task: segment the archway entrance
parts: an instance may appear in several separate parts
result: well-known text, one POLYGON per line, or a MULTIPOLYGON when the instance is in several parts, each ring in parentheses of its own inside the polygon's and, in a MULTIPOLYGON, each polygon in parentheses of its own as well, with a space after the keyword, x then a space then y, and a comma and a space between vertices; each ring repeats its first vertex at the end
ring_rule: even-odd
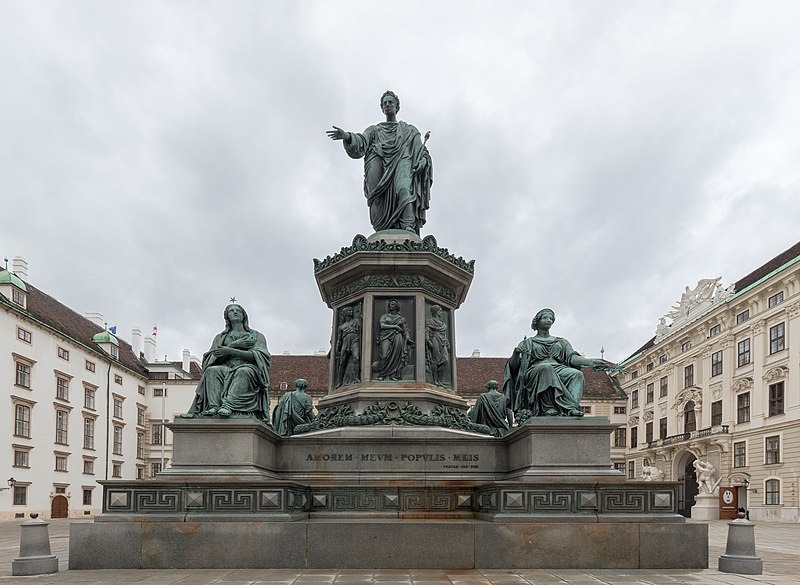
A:
POLYGON ((51 506, 51 518, 68 518, 68 501, 66 497, 62 495, 57 495, 52 499, 51 506))
POLYGON ((679 482, 678 505, 678 512, 685 517, 691 517, 691 508, 695 503, 695 498, 698 493, 697 477, 693 464, 696 459, 691 453, 686 452, 676 462, 676 466, 677 478, 679 482))

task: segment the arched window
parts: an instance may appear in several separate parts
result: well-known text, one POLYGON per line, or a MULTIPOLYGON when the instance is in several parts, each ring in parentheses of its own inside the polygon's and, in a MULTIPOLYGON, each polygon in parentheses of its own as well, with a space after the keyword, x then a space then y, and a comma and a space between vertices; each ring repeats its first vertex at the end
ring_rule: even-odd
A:
POLYGON ((694 401, 689 400, 686 404, 684 408, 684 433, 692 432, 696 430, 696 426, 695 405, 694 401))
POLYGON ((780 480, 776 479, 770 479, 765 482, 765 499, 764 503, 767 505, 780 505, 780 480))

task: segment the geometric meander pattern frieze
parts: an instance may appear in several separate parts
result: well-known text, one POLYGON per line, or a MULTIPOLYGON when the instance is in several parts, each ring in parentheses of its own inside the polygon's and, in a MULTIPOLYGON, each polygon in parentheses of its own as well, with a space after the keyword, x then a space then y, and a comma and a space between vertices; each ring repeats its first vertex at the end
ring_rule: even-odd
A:
POLYGON ((146 486, 109 487, 105 488, 103 511, 108 514, 175 514, 190 513, 215 514, 284 514, 294 512, 317 512, 350 514, 368 512, 453 513, 475 512, 492 514, 535 515, 560 514, 677 514, 677 486, 595 485, 559 485, 552 488, 522 484, 490 484, 479 487, 470 486, 437 488, 355 486, 315 487, 272 485, 235 488, 146 486))

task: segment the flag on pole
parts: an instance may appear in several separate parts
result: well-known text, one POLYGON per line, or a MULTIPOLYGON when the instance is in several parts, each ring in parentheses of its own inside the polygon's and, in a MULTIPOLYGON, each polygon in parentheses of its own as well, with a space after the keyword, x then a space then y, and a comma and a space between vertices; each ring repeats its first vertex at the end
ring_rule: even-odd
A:
POLYGON ((112 334, 116 335, 117 327, 115 324, 114 326, 112 326, 108 327, 108 331, 112 334))
POLYGON ((158 330, 157 325, 154 324, 152 334, 153 337, 155 337, 157 336, 157 332, 158 330))

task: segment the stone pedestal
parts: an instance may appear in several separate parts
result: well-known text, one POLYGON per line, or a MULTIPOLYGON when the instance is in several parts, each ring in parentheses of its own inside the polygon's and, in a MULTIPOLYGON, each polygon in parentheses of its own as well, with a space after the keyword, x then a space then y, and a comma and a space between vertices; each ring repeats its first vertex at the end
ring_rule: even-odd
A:
POLYGON ((719 520, 719 496, 715 494, 699 494, 695 496, 695 503, 691 508, 691 518, 697 520, 719 520))
POLYGON ((329 395, 319 400, 318 409, 349 405, 357 415, 376 401, 412 402, 426 415, 437 405, 466 409, 467 404, 456 392, 455 310, 464 302, 473 277, 474 265, 439 248, 433 235, 422 239, 414 233, 402 230, 387 230, 368 237, 356 236, 352 245, 321 261, 315 261, 315 276, 323 301, 333 309, 332 350, 329 395), (376 366, 381 360, 380 325, 381 316, 390 312, 389 303, 396 300, 410 340, 405 366, 391 379, 384 379, 376 366), (430 362, 426 363, 426 325, 433 316, 436 308, 449 348, 449 359, 432 373, 430 362), (341 351, 342 341, 353 342, 352 328, 358 329, 359 361, 356 368, 341 351), (353 322, 342 328, 352 310, 353 322))
POLYGON ((728 535, 725 554, 719 557, 718 568, 719 572, 760 575, 763 571, 763 564, 761 559, 756 556, 754 532, 755 524, 742 518, 729 522, 728 535))
POLYGON ((59 569, 57 557, 51 554, 48 529, 49 523, 35 518, 22 524, 21 523, 20 556, 12 561, 12 576, 27 576, 56 573, 59 569))

